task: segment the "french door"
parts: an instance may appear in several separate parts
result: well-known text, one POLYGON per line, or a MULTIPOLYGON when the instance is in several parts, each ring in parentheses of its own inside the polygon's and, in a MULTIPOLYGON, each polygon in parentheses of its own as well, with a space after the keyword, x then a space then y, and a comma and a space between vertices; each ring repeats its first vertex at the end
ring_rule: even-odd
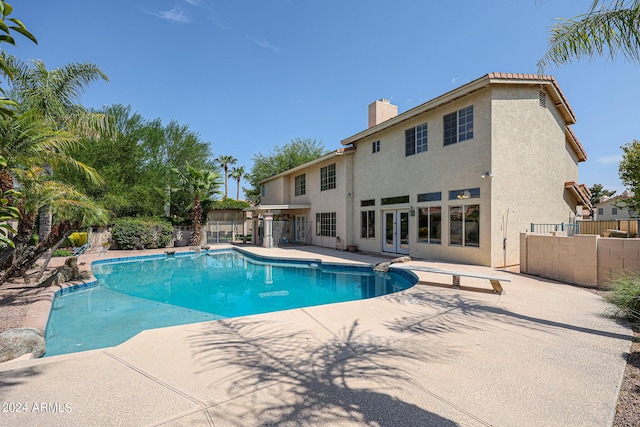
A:
POLYGON ((295 242, 300 243, 306 243, 306 216, 302 215, 295 215, 295 242))
POLYGON ((383 212, 383 234, 384 238, 383 243, 383 252, 397 253, 402 254, 408 254, 410 249, 409 244, 409 210, 387 210, 383 212))

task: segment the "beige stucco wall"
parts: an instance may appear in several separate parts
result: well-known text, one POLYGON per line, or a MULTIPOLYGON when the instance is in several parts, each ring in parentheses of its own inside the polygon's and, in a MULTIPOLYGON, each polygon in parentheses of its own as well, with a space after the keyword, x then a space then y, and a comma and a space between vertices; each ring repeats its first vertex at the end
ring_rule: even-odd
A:
POLYGON ((592 287, 599 287, 606 286, 607 282, 622 272, 640 272, 640 239, 606 238, 595 235, 577 235, 573 237, 542 235, 537 235, 526 233, 521 233, 520 238, 521 255, 520 272, 540 276, 575 284, 592 287))
POLYGON ((566 223, 571 221, 577 201, 564 189, 564 182, 578 181, 578 165, 576 156, 566 141, 565 122, 551 101, 551 97, 547 95, 547 108, 542 108, 539 103, 540 86, 496 85, 491 89, 492 107, 492 136, 491 153, 492 189, 491 194, 492 214, 492 247, 491 264, 495 266, 504 265, 503 236, 506 227, 507 247, 507 265, 517 264, 519 259, 519 233, 527 231, 532 223, 566 223), (507 227, 503 226, 507 219, 507 211, 510 207, 516 211, 509 211, 507 227))
POLYGON ((304 215, 306 219, 306 241, 311 244, 327 247, 345 249, 353 234, 352 196, 353 192, 353 152, 346 150, 343 154, 328 156, 326 160, 312 164, 305 168, 265 182, 266 190, 261 202, 262 205, 292 205, 311 204, 311 208, 283 211, 277 213, 288 214, 292 219, 297 215, 304 215), (336 237, 316 236, 316 213, 329 213, 336 212, 336 237), (336 163, 336 188, 320 192, 320 174, 321 168, 336 163), (295 177, 302 175, 306 175, 306 191, 304 195, 295 196, 295 177))
POLYGON ((360 250, 378 252, 382 251, 383 237, 382 211, 386 209, 405 209, 439 205, 443 208, 442 241, 441 245, 417 243, 418 215, 410 217, 409 229, 411 256, 428 259, 449 260, 478 264, 490 264, 489 238, 490 234, 490 180, 482 180, 481 175, 490 169, 491 157, 490 143, 491 133, 489 90, 485 89, 460 100, 452 102, 441 108, 429 111, 358 142, 354 162, 354 231, 355 243, 360 250), (480 204, 480 248, 449 246, 448 207, 463 204, 460 200, 448 201, 448 191, 481 187, 481 198, 467 200, 467 204, 480 204), (474 105, 474 139, 443 147, 443 116, 470 105, 474 105), (428 151, 405 157, 405 129, 428 122, 428 151), (363 210, 376 210, 376 239, 364 239, 360 237, 360 215, 363 210), (418 193, 442 192, 442 202, 417 203, 418 193), (409 195, 409 203, 381 207, 381 198, 409 195), (361 207, 361 200, 376 199, 375 207, 361 207), (372 153, 371 144, 380 139, 380 152, 372 153))
POLYGON ((264 195, 261 198, 261 204, 268 205, 283 204, 287 204, 289 199, 289 195, 292 194, 289 189, 292 177, 288 176, 281 176, 264 183, 265 189, 264 195))

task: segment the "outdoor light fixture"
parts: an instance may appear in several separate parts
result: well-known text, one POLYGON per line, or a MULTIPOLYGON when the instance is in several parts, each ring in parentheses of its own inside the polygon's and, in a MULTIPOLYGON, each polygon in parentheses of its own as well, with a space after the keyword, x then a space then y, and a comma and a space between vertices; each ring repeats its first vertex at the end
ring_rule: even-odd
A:
POLYGON ((410 207, 410 216, 413 216, 411 217, 415 216, 415 212, 416 213, 414 208, 412 207, 410 207))
POLYGON ((492 177, 493 176, 491 172, 489 171, 486 172, 481 175, 482 180, 483 179, 484 179, 488 177, 492 177))

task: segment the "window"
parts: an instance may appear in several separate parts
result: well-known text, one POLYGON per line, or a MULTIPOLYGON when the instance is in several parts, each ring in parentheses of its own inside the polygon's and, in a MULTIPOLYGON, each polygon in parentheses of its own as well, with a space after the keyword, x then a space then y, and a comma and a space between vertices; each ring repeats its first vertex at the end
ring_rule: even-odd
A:
POLYGON ((381 201, 381 205, 399 204, 404 203, 409 203, 409 196, 407 195, 405 196, 401 196, 386 198, 382 198, 381 201))
POLYGON ((604 208, 598 208, 598 215, 604 215, 604 208))
POLYGON ((418 243, 441 244, 441 214, 442 208, 438 206, 436 207, 430 207, 420 208, 418 211, 418 243))
POLYGON ((307 194, 306 193, 306 174, 301 174, 303 175, 296 176, 295 179, 295 196, 299 196, 307 194))
POLYGON ((336 164, 332 164, 325 167, 322 167, 320 172, 321 184, 320 182, 321 191, 323 191, 336 188, 336 164))
POLYGON ((427 123, 424 123, 413 128, 405 130, 405 155, 408 156, 427 151, 427 123))
POLYGON ((375 211, 361 211, 361 238, 375 238, 375 211))
POLYGON ((442 193, 440 192, 435 192, 431 193, 426 193, 418 194, 417 197, 418 202, 422 202, 441 201, 442 199, 442 193))
POLYGON ((380 152, 380 140, 379 140, 372 142, 372 153, 375 153, 380 152))
POLYGON ((444 137, 444 146, 453 144, 473 138, 473 106, 469 106, 453 113, 448 114, 443 117, 444 137))
POLYGON ((265 196, 266 194, 266 189, 265 185, 262 185, 261 188, 261 196, 265 196))
POLYGON ((480 198, 480 188, 472 188, 468 189, 455 190, 449 191, 449 200, 467 199, 474 198, 480 198))
POLYGON ((617 207, 612 207, 612 215, 616 215, 618 214, 618 210, 617 207))
POLYGON ((462 206, 449 206, 450 228, 450 233, 449 244, 453 246, 474 247, 479 247, 479 224, 480 210, 479 205, 466 205, 462 206))
POLYGON ((336 237, 336 215, 335 211, 330 213, 316 213, 316 235, 323 236, 336 237))
POLYGON ((371 199, 367 200, 361 200, 361 207, 371 206, 375 206, 375 199, 371 199))

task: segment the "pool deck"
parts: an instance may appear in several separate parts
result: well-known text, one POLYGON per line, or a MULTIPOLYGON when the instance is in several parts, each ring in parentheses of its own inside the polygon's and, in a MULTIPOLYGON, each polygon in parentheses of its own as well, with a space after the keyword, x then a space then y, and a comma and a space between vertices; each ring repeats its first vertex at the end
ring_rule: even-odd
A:
MULTIPOLYGON (((611 426, 632 335, 629 326, 609 318, 609 305, 600 297, 588 291, 552 281, 475 266, 413 260, 416 265, 510 276, 502 296, 491 292, 487 280, 462 277, 462 288, 421 283, 405 291, 377 298, 145 331, 116 347, 41 359, 9 361, 0 365, 0 426, 145 426, 302 426, 611 426)), ((265 256, 319 259, 328 262, 376 264, 389 258, 310 247, 267 249, 242 247, 265 256)), ((421 281, 450 284, 450 276, 419 274, 421 281)), ((88 263, 101 256, 91 253, 80 256, 79 263, 88 263)), ((111 250, 103 258, 119 255, 111 250)))

